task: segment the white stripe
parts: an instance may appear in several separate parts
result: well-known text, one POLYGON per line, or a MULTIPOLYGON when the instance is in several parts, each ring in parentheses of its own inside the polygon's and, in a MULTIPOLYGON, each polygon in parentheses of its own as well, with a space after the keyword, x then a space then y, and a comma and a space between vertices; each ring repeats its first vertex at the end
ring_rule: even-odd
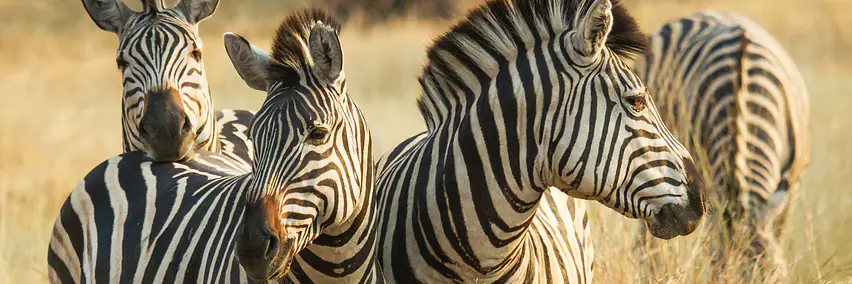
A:
POLYGON ((144 162, 141 167, 142 176, 145 182, 146 192, 146 201, 145 218, 143 222, 141 233, 141 237, 139 241, 140 249, 139 247, 140 255, 134 275, 133 283, 140 283, 141 281, 153 251, 152 249, 148 247, 149 239, 153 234, 152 229, 153 221, 156 214, 156 199, 158 190, 156 184, 156 178, 153 174, 150 167, 151 163, 149 162, 144 162))
POLYGON ((122 245, 124 237, 124 226, 126 221, 128 206, 128 202, 124 191, 121 187, 119 179, 118 166, 119 157, 115 162, 111 161, 106 167, 104 180, 110 201, 110 205, 114 215, 113 222, 113 228, 111 236, 110 261, 110 282, 116 282, 120 281, 122 267, 123 251, 122 245))

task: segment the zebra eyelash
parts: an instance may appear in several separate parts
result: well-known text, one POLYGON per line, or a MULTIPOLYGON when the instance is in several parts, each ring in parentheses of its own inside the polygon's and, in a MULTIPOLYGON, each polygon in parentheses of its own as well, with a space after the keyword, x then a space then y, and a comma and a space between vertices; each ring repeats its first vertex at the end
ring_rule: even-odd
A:
POLYGON ((123 70, 127 68, 129 65, 129 63, 125 60, 119 57, 119 58, 116 59, 116 64, 119 69, 119 70, 123 70))
POLYGON ((325 143, 328 137, 330 132, 328 128, 324 126, 320 125, 315 125, 310 127, 308 131, 308 136, 307 134, 306 142, 311 145, 317 146, 325 143))
POLYGON ((635 95, 629 96, 625 99, 626 101, 635 112, 640 112, 644 110, 646 108, 647 104, 647 99, 645 94, 641 93, 635 95))
POLYGON ((190 57, 199 62, 203 61, 202 60, 202 51, 199 49, 194 49, 194 50, 190 52, 190 57))

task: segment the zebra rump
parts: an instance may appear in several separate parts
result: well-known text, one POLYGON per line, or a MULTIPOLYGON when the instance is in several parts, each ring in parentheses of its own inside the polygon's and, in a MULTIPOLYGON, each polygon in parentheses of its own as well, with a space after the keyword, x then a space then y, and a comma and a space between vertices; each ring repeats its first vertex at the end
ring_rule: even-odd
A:
MULTIPOLYGON (((650 46, 645 55, 637 60, 636 69, 651 90, 657 92, 660 112, 668 125, 673 125, 678 138, 688 142, 689 148, 703 158, 700 164, 708 170, 717 191, 722 227, 721 245, 716 252, 718 258, 725 259, 730 251, 744 251, 749 259, 758 258, 757 267, 769 269, 760 274, 762 279, 786 279, 786 268, 778 238, 810 158, 808 126, 809 110, 807 89, 797 68, 783 47, 761 27, 746 17, 737 14, 717 12, 701 12, 671 21, 649 36, 650 46), (744 237, 746 248, 735 248, 734 234, 744 237)), ((746 266, 743 271, 752 271, 746 266)))

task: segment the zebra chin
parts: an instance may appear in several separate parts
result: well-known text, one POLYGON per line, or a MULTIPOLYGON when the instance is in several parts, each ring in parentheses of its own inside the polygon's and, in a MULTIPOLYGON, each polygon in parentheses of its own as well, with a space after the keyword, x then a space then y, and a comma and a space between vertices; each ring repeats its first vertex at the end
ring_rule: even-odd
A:
POLYGON ((145 152, 150 159, 156 162, 162 162, 166 163, 171 162, 178 162, 191 160, 195 153, 194 149, 190 143, 188 146, 181 147, 177 150, 159 151, 150 149, 145 151, 145 152))

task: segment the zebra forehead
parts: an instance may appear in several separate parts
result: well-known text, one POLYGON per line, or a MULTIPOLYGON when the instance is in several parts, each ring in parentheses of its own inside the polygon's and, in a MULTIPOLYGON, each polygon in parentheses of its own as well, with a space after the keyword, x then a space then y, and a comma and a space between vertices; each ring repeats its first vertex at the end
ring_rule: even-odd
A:
POLYGON ((200 41, 198 40, 197 29, 182 18, 182 16, 170 11, 163 12, 143 14, 139 14, 137 18, 129 22, 124 36, 121 41, 121 46, 147 39, 154 37, 171 38, 170 42, 174 45, 180 43, 191 44, 200 49, 200 41), (174 40, 178 38, 183 40, 174 40))
POLYGON ((268 120, 273 120, 281 122, 292 127, 303 128, 315 123, 334 123, 340 117, 336 106, 329 104, 332 100, 326 100, 316 96, 301 95, 290 93, 285 94, 277 94, 268 98, 264 104, 254 117, 253 121, 261 124, 268 120))

